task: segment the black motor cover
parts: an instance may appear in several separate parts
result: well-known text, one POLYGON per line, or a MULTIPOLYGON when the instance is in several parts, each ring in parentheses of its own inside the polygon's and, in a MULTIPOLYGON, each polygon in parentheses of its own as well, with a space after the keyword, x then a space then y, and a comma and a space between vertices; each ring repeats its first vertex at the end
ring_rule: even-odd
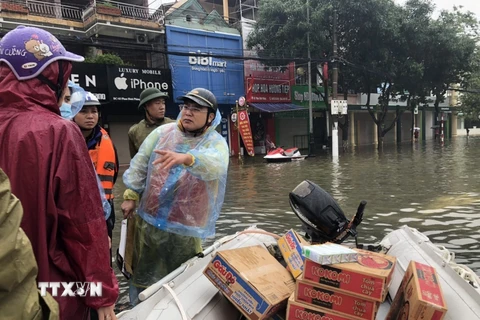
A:
POLYGON ((310 238, 312 242, 319 243, 330 241, 334 241, 345 229, 348 225, 350 221, 346 218, 344 213, 338 204, 329 193, 310 181, 306 180, 301 183, 289 194, 290 204, 294 212, 302 222, 302 226, 310 238))

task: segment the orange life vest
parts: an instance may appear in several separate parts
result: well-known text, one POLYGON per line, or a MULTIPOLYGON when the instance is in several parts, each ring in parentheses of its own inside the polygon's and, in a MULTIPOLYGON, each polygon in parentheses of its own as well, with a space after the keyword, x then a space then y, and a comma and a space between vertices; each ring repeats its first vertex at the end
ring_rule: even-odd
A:
POLYGON ((95 149, 89 150, 90 156, 96 170, 98 176, 104 189, 106 197, 109 200, 114 198, 113 194, 114 176, 118 168, 118 164, 116 163, 115 152, 114 148, 113 143, 108 134, 103 128, 99 128, 102 134, 100 141, 96 144, 95 149))

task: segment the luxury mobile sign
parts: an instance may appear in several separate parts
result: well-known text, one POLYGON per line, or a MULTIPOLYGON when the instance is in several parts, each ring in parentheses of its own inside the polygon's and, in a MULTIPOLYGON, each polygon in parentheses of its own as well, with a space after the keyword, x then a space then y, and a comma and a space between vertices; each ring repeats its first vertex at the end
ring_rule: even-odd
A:
POLYGON ((163 79, 159 79, 160 81, 148 81, 152 79, 145 79, 145 75, 153 75, 162 76, 162 71, 160 70, 145 69, 131 68, 125 68, 119 67, 117 72, 121 72, 119 76, 115 77, 114 84, 117 90, 127 90, 128 88, 135 89, 139 88, 142 90, 149 88, 156 88, 163 91, 168 91, 170 86, 168 82, 164 81, 161 81, 163 79))
POLYGON ((172 91, 171 71, 167 69, 161 69, 141 68, 83 63, 74 63, 71 78, 71 80, 96 95, 101 102, 116 101, 139 101, 140 92, 148 88, 156 88, 162 91, 167 92, 171 97, 172 91))

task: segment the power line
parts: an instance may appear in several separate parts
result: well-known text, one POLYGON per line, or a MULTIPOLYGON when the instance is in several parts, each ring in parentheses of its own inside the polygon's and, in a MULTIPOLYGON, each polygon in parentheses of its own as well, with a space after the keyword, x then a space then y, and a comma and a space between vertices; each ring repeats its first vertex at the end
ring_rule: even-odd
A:
MULTIPOLYGON (((157 48, 153 45, 149 48, 131 43, 121 42, 116 41, 109 43, 108 40, 101 41, 86 40, 80 41, 71 40, 71 37, 66 37, 64 38, 60 36, 59 39, 62 43, 91 46, 108 49, 118 49, 122 51, 126 50, 139 51, 153 53, 157 53, 178 56, 191 56, 193 53, 157 48)), ((201 53, 202 56, 222 59, 226 60, 239 61, 253 60, 258 61, 263 61, 278 62, 280 67, 292 62, 296 62, 305 63, 307 59, 299 57, 285 57, 283 56, 264 58, 252 56, 237 55, 233 55, 217 53, 213 53, 201 53)), ((330 59, 319 59, 315 60, 311 60, 317 62, 328 62, 330 59)), ((199 49, 195 47, 191 49, 199 49)))

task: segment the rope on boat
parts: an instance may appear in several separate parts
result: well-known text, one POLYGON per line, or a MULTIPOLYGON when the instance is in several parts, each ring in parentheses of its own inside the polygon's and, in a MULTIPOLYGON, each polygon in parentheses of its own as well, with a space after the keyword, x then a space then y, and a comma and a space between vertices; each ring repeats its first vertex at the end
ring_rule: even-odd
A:
POLYGON ((478 275, 471 269, 467 265, 459 264, 455 262, 455 253, 449 251, 445 246, 436 245, 431 242, 427 236, 417 230, 413 228, 409 228, 412 232, 418 236, 423 237, 424 240, 432 246, 437 255, 439 255, 447 265, 448 265, 463 279, 472 285, 474 288, 479 289, 480 287, 480 279, 478 275))
POLYGON ((442 246, 437 246, 438 250, 437 254, 439 254, 445 262, 447 264, 463 279, 468 282, 472 284, 472 286, 476 288, 480 288, 480 279, 472 269, 467 266, 462 264, 458 264, 454 261, 455 259, 455 253, 449 251, 446 247, 442 246))
MULTIPOLYGON (((224 237, 220 239, 216 242, 214 243, 215 249, 224 244, 231 241, 239 236, 243 234, 261 234, 270 236, 277 240, 281 238, 279 235, 266 231, 259 229, 247 229, 242 231, 241 231, 229 236, 224 237)), ((207 252, 210 253, 212 252, 207 252)))
POLYGON ((170 293, 176 303, 181 315, 182 319, 183 320, 190 320, 190 319, 187 315, 184 308, 175 292, 172 289, 168 284, 164 284, 163 287, 164 288, 170 293))
POLYGON ((236 236, 238 236, 242 234, 262 234, 270 236, 276 239, 280 239, 281 238, 280 236, 273 233, 258 229, 257 230, 253 229, 249 229, 242 231, 236 234, 236 236))

